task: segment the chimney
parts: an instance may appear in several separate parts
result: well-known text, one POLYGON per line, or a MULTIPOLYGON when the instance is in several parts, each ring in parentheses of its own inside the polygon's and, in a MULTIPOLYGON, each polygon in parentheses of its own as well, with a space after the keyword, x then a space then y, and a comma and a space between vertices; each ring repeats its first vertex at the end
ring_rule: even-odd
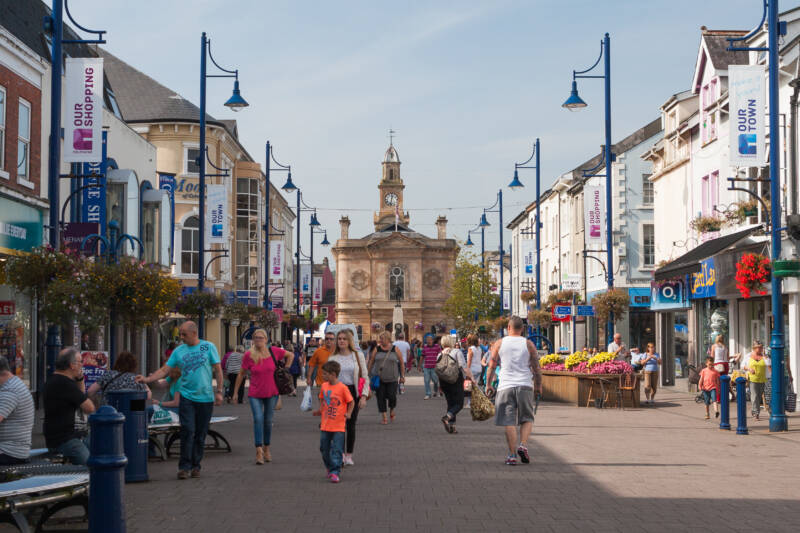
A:
POLYGON ((323 268, 329 268, 329 261, 327 257, 324 257, 322 263, 323 264, 323 268))
POLYGON ((436 225, 438 232, 437 238, 440 240, 443 240, 447 238, 446 234, 447 222, 447 218, 443 216, 439 216, 436 221, 436 225))
POLYGON ((341 230, 341 240, 345 240, 349 239, 349 231, 350 221, 348 216, 342 216, 339 221, 341 230))

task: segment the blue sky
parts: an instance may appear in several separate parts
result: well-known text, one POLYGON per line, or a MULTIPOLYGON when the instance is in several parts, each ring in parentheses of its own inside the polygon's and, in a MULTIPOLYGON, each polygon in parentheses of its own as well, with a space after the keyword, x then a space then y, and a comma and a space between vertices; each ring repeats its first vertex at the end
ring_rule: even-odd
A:
MULTIPOLYGON (((237 118, 241 141, 257 161, 264 162, 264 141, 272 141, 277 159, 293 166, 293 178, 308 204, 320 208, 319 217, 332 242, 339 237, 338 217, 347 213, 352 222, 351 237, 372 232, 372 212, 378 208, 377 185, 389 127, 398 131, 395 143, 402 162, 406 209, 410 211, 412 228, 434 236, 434 220, 441 214, 449 218, 448 235, 463 240, 486 206, 493 204, 499 187, 504 187, 505 224, 534 198, 534 170, 520 175, 526 187, 517 193, 505 188, 512 178, 514 163, 528 158, 534 138, 541 137, 542 190, 551 184, 557 174, 571 169, 597 153, 603 140, 603 80, 583 80, 579 91, 590 107, 577 114, 560 108, 569 93, 572 69, 585 69, 596 60, 603 32, 611 33, 613 139, 614 143, 658 116, 658 107, 672 94, 688 88, 695 63, 702 24, 711 29, 749 29, 761 19, 761 0, 585 1, 503 0, 479 2, 393 1, 276 1, 140 0, 136 2, 72 0, 71 12, 82 25, 107 29, 109 51, 193 101, 198 102, 200 32, 207 31, 212 39, 214 56, 223 66, 240 69, 241 91, 251 106, 235 115, 221 105, 231 93, 228 80, 211 80, 208 92, 208 112, 217 118, 237 118)), ((497 214, 493 214, 486 248, 497 247, 497 214)), ((797 7, 798 3, 782 1, 781 10, 797 7)), ((302 243, 307 248, 308 236, 304 227, 302 243)))

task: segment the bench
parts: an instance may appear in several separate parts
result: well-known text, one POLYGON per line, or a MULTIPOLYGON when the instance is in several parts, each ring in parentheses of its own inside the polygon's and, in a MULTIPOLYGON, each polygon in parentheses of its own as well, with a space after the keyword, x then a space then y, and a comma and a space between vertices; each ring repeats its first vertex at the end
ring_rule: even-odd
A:
MULTIPOLYGON (((180 424, 176 422, 171 423, 157 424, 148 424, 149 442, 157 451, 157 457, 163 461, 172 456, 171 448, 180 438, 180 424), (161 440, 159 437, 163 437, 163 444, 161 440)), ((206 442, 205 449, 211 451, 222 451, 230 453, 232 449, 227 439, 219 432, 211 428, 212 425, 235 421, 239 417, 231 416, 211 417, 207 439, 211 440, 206 442)))
POLYGON ((69 524, 80 524, 85 529, 88 519, 88 496, 89 476, 88 469, 84 466, 52 464, 30 464, 4 466, 4 474, 12 480, 0 483, 0 524, 7 524, 13 526, 22 533, 28 533, 31 529, 30 522, 36 522, 36 531, 52 526, 57 528, 69 524), (52 520, 53 516, 70 507, 80 507, 81 514, 64 513, 52 520))

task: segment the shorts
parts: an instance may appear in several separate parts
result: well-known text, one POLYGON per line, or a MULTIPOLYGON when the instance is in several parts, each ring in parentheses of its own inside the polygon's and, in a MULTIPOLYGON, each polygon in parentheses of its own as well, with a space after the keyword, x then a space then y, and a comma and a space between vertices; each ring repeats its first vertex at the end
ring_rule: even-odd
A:
POLYGON ((705 405, 709 405, 717 401, 717 393, 716 389, 712 389, 707 391, 705 390, 702 391, 703 400, 705 405))
POLYGON ((533 387, 515 386, 497 391, 495 402, 496 414, 495 425, 500 426, 513 426, 520 425, 526 422, 534 422, 534 416, 533 410, 534 400, 533 387))

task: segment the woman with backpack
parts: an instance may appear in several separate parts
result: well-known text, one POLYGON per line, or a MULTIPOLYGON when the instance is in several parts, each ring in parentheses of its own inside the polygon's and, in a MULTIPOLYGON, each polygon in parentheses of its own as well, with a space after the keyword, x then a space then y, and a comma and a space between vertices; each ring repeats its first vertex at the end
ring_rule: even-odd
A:
POLYGON ((395 420, 395 411, 397 400, 398 381, 405 382, 405 368, 402 364, 402 356, 397 347, 393 346, 390 333, 384 330, 379 337, 379 344, 371 352, 368 364, 368 376, 378 376, 380 384, 376 392, 378 409, 382 417, 381 424, 387 425, 387 402, 391 421, 395 420), (398 367, 397 362, 401 363, 398 367))
POLYGON ((455 426, 457 413, 463 408, 465 395, 464 390, 464 370, 467 366, 462 350, 454 348, 454 341, 451 336, 447 335, 441 338, 442 351, 438 356, 435 370, 440 382, 440 387, 445 396, 447 407, 447 412, 441 419, 445 429, 449 433, 458 433, 455 426))

